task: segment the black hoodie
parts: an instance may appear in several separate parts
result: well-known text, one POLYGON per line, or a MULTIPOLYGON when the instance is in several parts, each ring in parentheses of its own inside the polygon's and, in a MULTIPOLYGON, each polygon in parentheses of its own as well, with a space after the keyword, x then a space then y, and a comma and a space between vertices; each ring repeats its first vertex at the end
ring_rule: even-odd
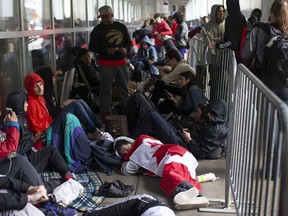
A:
POLYGON ((216 159, 220 158, 222 154, 225 150, 225 140, 227 136, 228 128, 226 120, 227 108, 226 104, 224 100, 217 100, 210 103, 207 108, 207 112, 211 114, 213 118, 211 121, 207 121, 205 125, 200 128, 195 135, 196 136, 191 137, 192 139, 188 144, 188 148, 194 156, 198 159, 216 159))
POLYGON ((216 45, 216 47, 221 49, 228 48, 229 48, 235 51, 239 51, 243 27, 247 25, 246 19, 240 11, 240 9, 239 0, 227 0, 226 3, 227 7, 228 15, 225 21, 225 25, 224 42, 216 45))

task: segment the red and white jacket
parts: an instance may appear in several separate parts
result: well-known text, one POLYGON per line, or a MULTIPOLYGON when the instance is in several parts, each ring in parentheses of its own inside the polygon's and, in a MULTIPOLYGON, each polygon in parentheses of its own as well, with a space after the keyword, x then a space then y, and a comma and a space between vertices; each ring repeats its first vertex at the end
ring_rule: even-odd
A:
POLYGON ((196 180, 196 168, 198 165, 198 163, 194 156, 186 149, 178 145, 174 144, 163 144, 158 140, 152 137, 146 135, 142 135, 137 138, 134 142, 131 148, 123 160, 127 161, 122 164, 121 172, 125 175, 129 175, 137 173, 139 168, 144 168, 147 174, 154 175, 162 177, 160 184, 160 188, 169 196, 171 196, 173 192, 181 182, 186 181, 190 182, 193 186, 198 188, 199 192, 201 190, 201 186, 196 180))

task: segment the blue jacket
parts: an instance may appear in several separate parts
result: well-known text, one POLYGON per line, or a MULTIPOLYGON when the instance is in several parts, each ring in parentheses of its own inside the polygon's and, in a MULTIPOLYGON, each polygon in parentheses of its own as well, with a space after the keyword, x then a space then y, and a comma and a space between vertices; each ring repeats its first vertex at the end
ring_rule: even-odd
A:
POLYGON ((151 44, 150 40, 148 36, 145 36, 140 44, 140 48, 138 49, 137 58, 138 61, 146 60, 147 62, 148 60, 157 61, 157 59, 158 61, 157 52, 154 46, 152 45, 151 44), (143 47, 143 43, 147 43, 149 45, 148 49, 144 49, 143 47))

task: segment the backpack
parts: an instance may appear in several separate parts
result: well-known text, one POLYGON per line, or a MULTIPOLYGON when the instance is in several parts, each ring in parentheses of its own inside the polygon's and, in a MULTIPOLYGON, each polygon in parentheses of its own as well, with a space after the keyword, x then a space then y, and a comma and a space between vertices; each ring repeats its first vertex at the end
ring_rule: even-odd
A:
POLYGON ((271 89, 279 89, 284 87, 288 87, 288 35, 282 33, 278 30, 270 26, 271 34, 270 39, 266 45, 264 49, 263 56, 263 60, 261 66, 261 74, 260 79, 271 89))

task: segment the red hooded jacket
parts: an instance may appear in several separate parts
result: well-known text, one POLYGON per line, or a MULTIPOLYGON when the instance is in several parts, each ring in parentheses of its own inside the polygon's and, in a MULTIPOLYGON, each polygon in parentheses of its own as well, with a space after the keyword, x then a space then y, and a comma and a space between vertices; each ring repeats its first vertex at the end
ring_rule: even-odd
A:
POLYGON ((33 133, 42 132, 47 131, 45 130, 49 127, 53 120, 48 111, 46 104, 46 102, 43 96, 37 96, 35 93, 34 89, 34 85, 38 82, 42 82, 42 83, 44 87, 44 82, 43 80, 38 74, 34 73, 30 73, 25 77, 24 84, 25 88, 28 93, 28 97, 27 100, 28 104, 28 108, 26 116, 28 124, 28 126, 33 133))

